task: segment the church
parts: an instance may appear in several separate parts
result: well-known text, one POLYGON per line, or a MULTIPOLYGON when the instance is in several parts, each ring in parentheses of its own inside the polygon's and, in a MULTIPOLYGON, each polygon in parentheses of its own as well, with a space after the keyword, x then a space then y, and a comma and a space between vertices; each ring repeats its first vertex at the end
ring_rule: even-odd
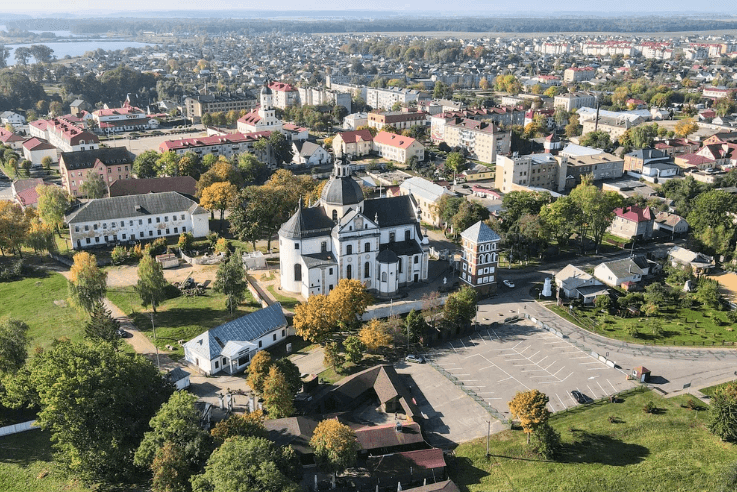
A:
POLYGON ((239 133, 249 133, 267 131, 281 131, 283 126, 281 121, 276 116, 276 112, 273 103, 273 92, 266 81, 260 92, 260 105, 256 107, 244 116, 239 119, 237 123, 237 129, 239 133))
POLYGON ((365 200, 361 188, 351 175, 351 167, 346 158, 336 161, 332 176, 323 189, 319 202, 316 206, 301 207, 279 230, 281 289, 301 294, 306 298, 312 295, 329 293, 343 278, 360 280, 369 292, 379 297, 390 297, 396 295, 400 288, 427 281, 429 244, 420 227, 421 212, 411 195, 365 200))

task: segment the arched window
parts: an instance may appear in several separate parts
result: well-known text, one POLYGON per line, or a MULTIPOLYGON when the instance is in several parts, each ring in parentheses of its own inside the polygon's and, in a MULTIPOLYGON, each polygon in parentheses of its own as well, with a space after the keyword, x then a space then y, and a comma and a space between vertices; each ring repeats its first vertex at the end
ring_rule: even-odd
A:
POLYGON ((364 267, 364 278, 370 278, 370 264, 369 262, 365 262, 364 267))
POLYGON ((382 282, 386 282, 387 280, 387 274, 386 272, 382 272, 381 276, 381 280, 382 282))
POLYGON ((364 245, 364 251, 366 252, 370 252, 371 250, 371 244, 368 242, 367 241, 364 245))
POLYGON ((346 268, 346 278, 350 280, 351 278, 352 280, 352 265, 348 264, 346 268))
POLYGON ((416 255, 414 257, 414 264, 418 264, 419 262, 419 257, 420 256, 416 255))
POLYGON ((294 265, 294 280, 297 281, 301 281, 302 279, 301 264, 298 263, 294 265))
POLYGON ((332 213, 332 219, 333 221, 337 221, 338 217, 337 210, 333 210, 332 213))
POLYGON ((346 251, 348 255, 351 255, 352 253, 352 244, 351 246, 350 244, 346 246, 346 251))

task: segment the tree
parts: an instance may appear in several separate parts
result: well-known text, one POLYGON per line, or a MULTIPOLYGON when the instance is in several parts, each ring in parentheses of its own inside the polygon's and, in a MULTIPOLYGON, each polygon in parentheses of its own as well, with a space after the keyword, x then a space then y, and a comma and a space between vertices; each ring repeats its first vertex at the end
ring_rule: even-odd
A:
POLYGON ((644 299, 646 303, 655 305, 656 306, 662 306, 666 301, 670 294, 666 288, 660 283, 655 282, 645 287, 644 299))
POLYGON ((527 434, 527 443, 530 444, 530 436, 541 424, 546 423, 549 417, 550 413, 546 406, 549 401, 549 397, 535 389, 524 392, 517 392, 514 398, 508 404, 512 417, 519 420, 524 432, 527 434))
POLYGON ((286 378, 276 366, 272 365, 269 370, 269 374, 265 381, 262 395, 271 418, 282 418, 291 416, 295 411, 293 403, 294 393, 292 393, 286 378))
POLYGON ((216 161, 205 173, 201 175, 197 185, 196 196, 201 197, 204 190, 215 183, 222 182, 226 182, 231 184, 238 188, 243 187, 243 178, 237 168, 221 156, 220 160, 216 161))
POLYGON ((581 237, 581 248, 583 253, 584 245, 584 235, 591 234, 597 253, 605 232, 610 225, 614 217, 614 210, 623 204, 623 198, 615 192, 605 192, 593 185, 582 183, 568 194, 575 204, 579 212, 575 216, 575 224, 581 237))
POLYGON ((412 309, 405 319, 406 332, 407 330, 408 346, 410 342, 416 343, 421 340, 429 327, 422 312, 412 309))
POLYGON ((611 308, 612 304, 611 298, 607 295, 598 295, 595 300, 595 305, 597 309, 608 311, 611 308))
POLYGON ((451 223, 455 232, 459 233, 470 227, 474 224, 480 221, 484 221, 488 219, 490 215, 488 209, 479 202, 464 200, 459 205, 458 211, 456 213, 451 219, 451 223))
POLYGON ((29 48, 30 53, 34 58, 37 63, 50 63, 53 58, 53 49, 45 45, 31 45, 29 48))
POLYGON ((14 56, 18 65, 22 65, 24 66, 28 64, 28 60, 31 56, 30 48, 21 46, 21 47, 16 48, 14 56))
POLYGON ((458 291, 449 295, 443 308, 444 319, 448 322, 458 326, 467 326, 476 314, 476 309, 477 293, 472 287, 464 286, 458 291))
POLYGON ((733 442, 737 441, 737 385, 730 383, 725 387, 717 388, 714 393, 711 399, 709 408, 708 421, 707 425, 710 431, 724 441, 733 442))
POLYGON ((264 390, 264 384, 270 373, 270 369, 273 364, 270 354, 266 351, 263 350, 256 353, 252 360, 248 368, 248 375, 246 381, 250 388, 257 393, 262 394, 264 390))
POLYGON ((2 318, 0 321, 0 375, 5 374, 14 374, 23 367, 27 357, 27 348, 30 343, 28 336, 29 326, 22 321, 11 318, 2 318))
POLYGON ((452 152, 447 155, 446 162, 446 167, 453 171, 454 176, 462 170, 463 170, 466 160, 462 153, 456 152, 452 152))
POLYGON ((678 122, 675 126, 675 132, 676 136, 681 137, 686 137, 691 134, 699 130, 699 127, 697 123, 689 119, 685 119, 678 122))
POLYGON ((257 437, 266 438, 268 434, 264 425, 264 416, 262 411, 256 410, 257 411, 240 414, 233 414, 226 419, 216 423, 215 427, 211 431, 212 437, 218 441, 223 442, 229 438, 238 436, 243 437, 257 437))
POLYGON ((232 315, 239 304, 245 300, 245 295, 247 284, 245 270, 243 266, 243 262, 240 254, 234 254, 229 257, 227 261, 221 262, 216 273, 216 279, 213 285, 214 291, 226 295, 226 306, 232 315))
POLYGON ((582 129, 582 125, 579 124, 579 116, 576 114, 572 114, 568 120, 568 124, 565 127, 565 133, 568 138, 576 136, 581 135, 582 129))
POLYGON ((184 460, 189 466, 190 474, 195 471, 200 464, 204 462, 210 449, 211 436, 201 428, 199 414, 194 404, 199 399, 194 395, 183 391, 179 391, 172 394, 166 403, 161 406, 149 423, 151 430, 145 433, 139 447, 135 452, 134 463, 138 466, 147 467, 151 466, 158 450, 162 448, 166 443, 170 443, 181 450, 184 460))
POLYGON ((267 179, 269 172, 267 165, 256 158, 253 154, 247 153, 243 153, 238 158, 238 168, 242 175, 245 182, 251 184, 260 184, 267 179))
POLYGON ((187 492, 191 489, 189 480, 191 475, 189 464, 182 448, 170 442, 167 442, 157 450, 150 467, 153 475, 152 479, 151 490, 154 492, 187 492))
POLYGON ((602 131, 593 131, 586 134, 580 141, 580 145, 588 147, 592 147, 602 149, 608 148, 611 144, 610 137, 609 133, 602 131))
POLYGON ((366 348, 369 351, 374 351, 382 347, 389 347, 391 343, 391 336, 387 333, 385 325, 377 319, 372 319, 369 323, 363 326, 360 330, 358 336, 361 342, 366 348))
POLYGON ((117 348, 120 342, 120 337, 118 333, 120 326, 119 322, 113 317, 110 310, 106 309, 103 303, 96 303, 90 314, 90 319, 86 324, 84 329, 85 337, 90 340, 96 341, 100 340, 111 344, 117 348))
POLYGON ((49 156, 44 156, 46 157, 42 158, 41 163, 44 169, 48 171, 51 167, 51 165, 53 162, 52 158, 49 156))
POLYGON ((302 382, 300 370, 289 358, 281 358, 274 363, 274 365, 285 378, 287 386, 291 395, 294 396, 302 389, 302 382))
POLYGON ((203 473, 192 478, 192 492, 244 492, 248 491, 271 492, 299 492, 299 487, 292 478, 295 469, 294 454, 289 445, 281 449, 266 439, 253 437, 249 438, 234 437, 227 440, 213 452, 208 460, 203 473))
POLYGON ((74 261, 69 274, 69 290, 73 303, 82 308, 87 312, 91 312, 96 304, 101 303, 106 294, 107 284, 107 273, 100 270, 97 264, 96 257, 86 252, 79 252, 74 255, 74 261))
POLYGON ((4 255, 6 250, 17 255, 22 258, 21 246, 26 242, 29 228, 30 226, 22 208, 19 204, 6 200, 0 200, 0 251, 4 255))
POLYGON ((271 133, 268 139, 268 142, 277 161, 277 165, 281 165, 284 163, 291 162, 293 157, 293 150, 292 145, 281 132, 276 131, 271 133))
POLYGON ((346 360, 351 363, 356 364, 360 363, 363 358, 363 352, 365 348, 360 339, 360 338, 354 335, 351 335, 346 338, 343 343, 344 348, 346 353, 346 360))
POLYGON ((560 434, 546 421, 538 425, 537 429, 531 434, 531 444, 536 453, 542 457, 543 459, 550 460, 555 458, 559 452, 561 447, 561 441, 560 434))
POLYGON ((337 326, 337 317, 327 296, 323 295, 313 295, 308 298, 306 303, 301 303, 295 307, 294 323, 296 334, 301 337, 314 343, 323 343, 327 337, 337 326))
POLYGON ((211 185, 207 188, 203 190, 200 200, 200 205, 211 212, 219 210, 221 223, 220 227, 222 230, 222 222, 225 209, 229 207, 235 198, 238 191, 235 185, 225 182, 218 182, 211 185))
POLYGON ((372 296, 366 292, 365 286, 358 279, 344 279, 339 280, 338 284, 328 295, 328 300, 337 322, 341 324, 344 328, 351 328, 357 325, 361 316, 365 313, 366 309, 373 301, 372 296))
POLYGON ((315 459, 319 467, 328 472, 337 473, 341 472, 355 463, 359 446, 354 432, 347 426, 341 423, 336 419, 328 419, 320 422, 316 427, 310 442, 315 454, 315 459))
POLYGON ((340 352, 340 345, 336 342, 327 342, 324 347, 324 359, 323 361, 325 365, 337 371, 341 369, 345 361, 344 358, 340 352))
POLYGON ((143 308, 151 305, 154 313, 156 312, 156 307, 160 302, 166 298, 166 287, 169 285, 164 276, 162 265, 151 256, 145 253, 139 263, 137 273, 139 278, 135 289, 140 297, 143 308))
POLYGON ((135 159, 132 167, 133 171, 137 178, 152 178, 157 176, 159 172, 159 167, 158 162, 161 156, 156 150, 149 150, 138 155, 135 159))
POLYGON ((31 388, 30 403, 40 405, 37 422, 41 428, 50 432, 57 460, 83 479, 119 480, 131 476, 133 455, 148 427, 149 421, 173 391, 173 387, 163 379, 155 366, 141 356, 117 353, 111 345, 85 342, 58 341, 49 348, 36 354, 19 376, 24 387, 31 388))

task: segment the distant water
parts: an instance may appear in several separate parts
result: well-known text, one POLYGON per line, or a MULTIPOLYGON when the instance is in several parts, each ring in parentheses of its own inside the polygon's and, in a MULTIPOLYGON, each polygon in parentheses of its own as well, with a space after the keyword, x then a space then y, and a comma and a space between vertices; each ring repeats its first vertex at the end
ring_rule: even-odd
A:
MULTIPOLYGON (((122 50, 129 47, 136 48, 151 46, 151 44, 131 41, 124 41, 86 40, 84 41, 52 42, 38 42, 34 44, 44 44, 52 49, 57 59, 61 59, 68 55, 72 57, 82 56, 85 52, 101 49, 107 51, 122 50)), ((30 47, 32 44, 10 44, 5 46, 10 49, 10 54, 6 61, 8 65, 14 65, 16 62, 14 55, 15 49, 19 47, 30 47)))

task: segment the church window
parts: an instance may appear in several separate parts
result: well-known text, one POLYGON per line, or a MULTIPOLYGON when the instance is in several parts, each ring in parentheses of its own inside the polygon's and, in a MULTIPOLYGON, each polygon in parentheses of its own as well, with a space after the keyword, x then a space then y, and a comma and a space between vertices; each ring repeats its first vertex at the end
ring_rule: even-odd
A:
POLYGON ((366 242, 364 246, 364 251, 366 252, 370 252, 371 250, 371 246, 369 242, 366 242))
POLYGON ((350 280, 351 278, 352 280, 352 265, 347 265, 346 270, 346 278, 350 280))
POLYGON ((410 230, 405 230, 405 241, 409 241, 410 239, 410 234, 411 236, 410 230))
POLYGON ((298 250, 299 248, 299 244, 297 243, 294 244, 295 248, 293 249, 298 250))
POLYGON ((370 264, 369 262, 365 262, 364 267, 364 278, 370 278, 370 264))
POLYGON ((415 256, 414 257, 414 264, 418 264, 419 262, 419 256, 417 255, 415 256))
POLYGON ((351 255, 352 253, 352 244, 351 246, 350 244, 346 246, 346 253, 347 255, 351 255))
POLYGON ((390 232, 389 235, 389 242, 395 242, 395 232, 390 232))
POLYGON ((332 219, 333 221, 337 221, 338 217, 337 212, 337 210, 333 210, 332 215, 332 219))
POLYGON ((381 280, 382 282, 386 282, 387 280, 387 274, 386 272, 382 272, 381 276, 381 280))
POLYGON ((402 273, 403 271, 403 261, 401 258, 398 263, 398 273, 402 273))
POLYGON ((321 252, 323 252, 323 253, 327 251, 327 245, 326 241, 322 241, 321 244, 321 252))
POLYGON ((295 281, 301 281, 302 279, 301 264, 295 264, 294 267, 294 277, 295 281))

